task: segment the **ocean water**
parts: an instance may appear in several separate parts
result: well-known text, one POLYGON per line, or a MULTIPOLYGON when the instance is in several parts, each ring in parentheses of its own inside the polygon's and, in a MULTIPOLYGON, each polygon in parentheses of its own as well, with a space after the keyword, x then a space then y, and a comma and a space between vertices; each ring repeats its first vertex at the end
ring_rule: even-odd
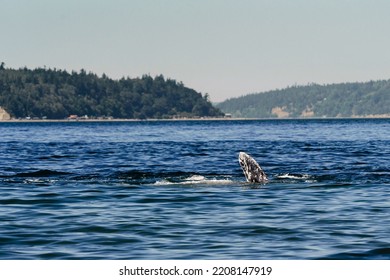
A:
POLYGON ((355 120, 182 121, 96 122, 20 123, 0 123, 0 259, 390 259, 390 119, 355 120), (238 162, 238 154, 241 150, 253 156, 263 168, 270 180, 265 184, 247 184, 238 162))

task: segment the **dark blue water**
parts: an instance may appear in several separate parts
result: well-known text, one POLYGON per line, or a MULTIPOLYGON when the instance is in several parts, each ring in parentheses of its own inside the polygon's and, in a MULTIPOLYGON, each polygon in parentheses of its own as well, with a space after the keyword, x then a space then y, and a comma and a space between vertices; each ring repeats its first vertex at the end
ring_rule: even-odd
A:
POLYGON ((84 122, 46 123, 0 123, 0 259, 390 259, 390 119, 378 120, 221 121, 125 122, 88 123, 84 122), (270 178, 269 182, 263 185, 246 183, 237 159, 239 151, 246 151, 258 161, 270 178))

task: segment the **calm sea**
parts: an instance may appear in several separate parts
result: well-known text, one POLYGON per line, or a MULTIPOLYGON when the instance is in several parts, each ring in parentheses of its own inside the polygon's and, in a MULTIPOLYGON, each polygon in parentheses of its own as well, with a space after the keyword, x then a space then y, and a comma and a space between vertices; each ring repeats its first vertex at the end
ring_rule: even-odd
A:
POLYGON ((390 259, 390 119, 355 120, 189 121, 14 123, 0 123, 0 259, 390 259), (263 185, 246 183, 238 162, 238 154, 242 150, 253 156, 268 174, 270 181, 263 185))

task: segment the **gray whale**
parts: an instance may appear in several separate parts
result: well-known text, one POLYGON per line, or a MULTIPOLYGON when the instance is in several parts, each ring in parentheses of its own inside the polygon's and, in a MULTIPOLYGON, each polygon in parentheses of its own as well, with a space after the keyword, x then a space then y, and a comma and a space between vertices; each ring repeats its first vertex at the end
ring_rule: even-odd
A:
POLYGON ((240 152, 238 157, 240 165, 246 178, 247 182, 256 183, 263 183, 268 181, 267 177, 265 173, 256 161, 250 156, 244 152, 240 152))

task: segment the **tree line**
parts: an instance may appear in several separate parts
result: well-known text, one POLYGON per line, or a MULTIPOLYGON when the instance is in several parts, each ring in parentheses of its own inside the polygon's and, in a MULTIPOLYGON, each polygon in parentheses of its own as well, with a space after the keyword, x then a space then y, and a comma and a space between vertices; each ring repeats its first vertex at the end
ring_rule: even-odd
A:
POLYGON ((220 109, 225 113, 228 113, 235 117, 260 118, 269 118, 280 117, 277 113, 278 110, 283 111, 284 115, 291 118, 310 117, 347 117, 381 115, 390 115, 390 80, 377 81, 334 84, 327 85, 311 84, 304 86, 294 86, 262 93, 251 94, 236 98, 232 98, 216 105, 220 109))
POLYGON ((173 79, 167 79, 162 75, 154 77, 147 75, 137 78, 122 78, 118 80, 111 79, 104 74, 100 77, 93 73, 82 70, 78 72, 74 71, 70 73, 64 70, 40 68, 34 69, 23 68, 19 69, 12 69, 6 68, 4 63, 0 63, 0 105, 15 118, 23 118, 28 117, 35 118, 62 119, 72 115, 95 117, 108 116, 115 118, 133 118, 138 119, 155 118, 159 119, 181 117, 215 117, 224 115, 221 111, 213 106, 208 99, 208 94, 203 94, 184 86, 183 82, 178 82, 173 79))

